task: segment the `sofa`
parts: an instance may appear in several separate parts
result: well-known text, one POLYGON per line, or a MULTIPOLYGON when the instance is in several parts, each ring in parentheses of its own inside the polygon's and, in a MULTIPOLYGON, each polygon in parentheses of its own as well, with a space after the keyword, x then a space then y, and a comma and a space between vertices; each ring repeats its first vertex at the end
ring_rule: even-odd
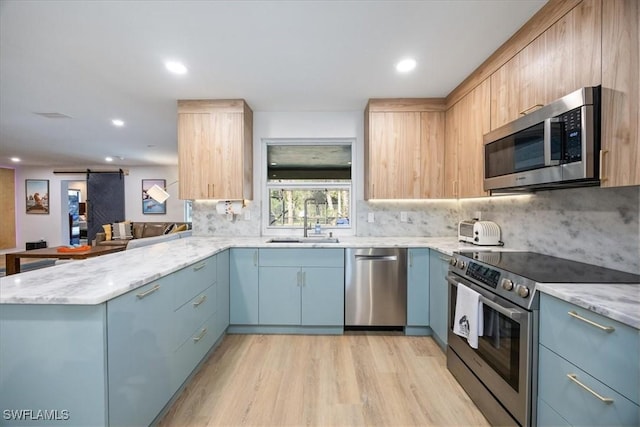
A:
MULTIPOLYGON (((131 237, 125 238, 107 238, 107 231, 103 232, 97 233, 95 239, 92 243, 93 246, 126 246, 126 250, 191 236, 191 223, 183 222, 126 222, 131 237)), ((117 224, 108 224, 109 228, 117 227, 117 224)))

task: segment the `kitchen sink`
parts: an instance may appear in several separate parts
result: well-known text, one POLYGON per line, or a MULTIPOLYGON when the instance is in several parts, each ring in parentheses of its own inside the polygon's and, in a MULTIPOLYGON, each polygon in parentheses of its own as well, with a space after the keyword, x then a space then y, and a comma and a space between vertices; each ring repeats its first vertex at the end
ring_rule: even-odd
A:
POLYGON ((298 243, 302 244, 321 243, 339 243, 339 239, 332 237, 303 237, 299 238, 293 237, 275 237, 268 240, 267 239, 267 243, 298 243))

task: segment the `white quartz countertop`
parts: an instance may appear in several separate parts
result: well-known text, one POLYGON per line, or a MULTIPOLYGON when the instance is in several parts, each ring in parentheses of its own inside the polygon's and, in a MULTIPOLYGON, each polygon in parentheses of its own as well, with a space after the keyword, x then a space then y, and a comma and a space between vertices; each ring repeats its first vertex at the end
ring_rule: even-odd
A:
MULTIPOLYGON (((263 236, 238 238, 202 237, 190 237, 88 259, 69 262, 54 266, 0 278, 0 304, 66 304, 87 305, 100 304, 226 249, 235 247, 254 248, 314 248, 387 247, 430 248, 449 255, 458 250, 513 250, 513 248, 481 247, 458 242, 456 237, 340 237, 340 243, 266 243, 271 238, 263 236)), ((544 292, 634 327, 640 329, 640 285, 554 284, 538 286, 538 291, 544 292)))

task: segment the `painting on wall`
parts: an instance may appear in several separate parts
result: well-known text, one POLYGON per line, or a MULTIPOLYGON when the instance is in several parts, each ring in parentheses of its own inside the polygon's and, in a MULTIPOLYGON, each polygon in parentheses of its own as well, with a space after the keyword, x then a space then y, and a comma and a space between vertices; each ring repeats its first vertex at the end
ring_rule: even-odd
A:
POLYGON ((44 180, 27 179, 25 182, 26 214, 49 214, 49 180, 44 180))
POLYGON ((142 210, 143 214, 166 214, 166 202, 160 203, 152 198, 147 194, 147 190, 156 185, 163 189, 166 187, 166 180, 162 179, 142 179, 142 210))

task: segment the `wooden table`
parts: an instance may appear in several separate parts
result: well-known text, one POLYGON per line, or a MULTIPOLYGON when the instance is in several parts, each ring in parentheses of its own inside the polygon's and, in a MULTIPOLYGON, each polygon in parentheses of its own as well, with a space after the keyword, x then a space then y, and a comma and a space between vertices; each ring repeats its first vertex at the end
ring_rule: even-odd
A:
POLYGON ((126 245, 120 246, 95 246, 85 251, 77 252, 58 252, 56 247, 39 249, 20 252, 8 253, 5 254, 6 264, 6 276, 10 275, 20 273, 20 258, 39 258, 44 259, 48 258, 61 259, 84 259, 121 251, 126 250, 126 245))

